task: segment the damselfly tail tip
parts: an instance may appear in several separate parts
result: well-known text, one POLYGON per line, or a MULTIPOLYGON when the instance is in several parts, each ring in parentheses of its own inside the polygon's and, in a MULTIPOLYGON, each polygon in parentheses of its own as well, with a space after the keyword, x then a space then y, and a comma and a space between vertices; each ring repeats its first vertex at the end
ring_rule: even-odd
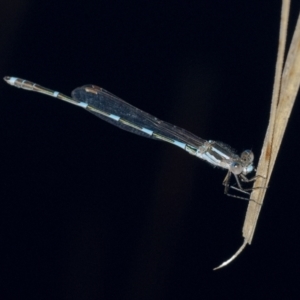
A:
POLYGON ((6 76, 3 78, 5 82, 11 85, 14 85, 14 81, 15 82, 17 78, 15 77, 6 76))

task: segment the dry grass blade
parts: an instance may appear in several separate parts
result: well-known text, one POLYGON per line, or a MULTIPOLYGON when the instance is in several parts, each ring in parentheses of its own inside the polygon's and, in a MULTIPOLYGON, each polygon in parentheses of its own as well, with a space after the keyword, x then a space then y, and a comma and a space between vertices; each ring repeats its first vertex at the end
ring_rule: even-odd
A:
POLYGON ((290 115, 297 95, 300 83, 300 15, 299 15, 296 27, 283 72, 282 71, 283 60, 285 48, 288 19, 289 13, 290 1, 283 0, 282 7, 279 42, 279 47, 277 61, 271 108, 270 119, 257 169, 257 174, 261 176, 257 178, 250 198, 255 201, 250 201, 248 207, 244 222, 243 231, 244 242, 235 254, 228 260, 224 262, 214 270, 218 269, 227 265, 240 254, 247 244, 251 244, 259 215, 267 189, 262 187, 267 187, 271 176, 288 121, 290 115))

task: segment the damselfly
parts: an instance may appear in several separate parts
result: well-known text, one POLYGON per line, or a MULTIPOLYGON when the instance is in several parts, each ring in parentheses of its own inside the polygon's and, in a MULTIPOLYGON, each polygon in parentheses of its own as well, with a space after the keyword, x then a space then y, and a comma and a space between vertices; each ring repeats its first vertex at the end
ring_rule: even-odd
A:
POLYGON ((183 149, 190 154, 206 161, 211 164, 228 170, 227 174, 223 182, 225 189, 225 194, 232 196, 228 192, 230 187, 239 191, 248 194, 249 189, 242 188, 241 181, 246 182, 253 181, 255 177, 250 179, 246 176, 254 170, 253 162, 254 158, 254 153, 250 150, 244 150, 239 157, 229 146, 221 142, 202 139, 183 129, 162 121, 151 115, 129 104, 102 88, 92 85, 87 85, 75 89, 72 93, 72 98, 53 90, 48 89, 29 81, 14 77, 5 77, 4 80, 10 85, 27 90, 33 91, 51 96, 83 108, 100 118, 120 128, 138 135, 170 143, 183 149), (235 178, 237 186, 230 186, 230 178, 232 174, 235 178))

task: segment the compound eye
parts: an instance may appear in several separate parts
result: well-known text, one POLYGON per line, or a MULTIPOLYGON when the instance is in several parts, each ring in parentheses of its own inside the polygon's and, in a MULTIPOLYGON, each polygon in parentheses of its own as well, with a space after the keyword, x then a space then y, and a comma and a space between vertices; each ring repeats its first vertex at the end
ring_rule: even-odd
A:
POLYGON ((254 155, 252 151, 250 150, 246 150, 242 152, 240 157, 243 162, 245 162, 245 164, 249 164, 253 162, 254 158, 254 155))
POLYGON ((237 162, 233 162, 230 166, 230 170, 232 173, 237 175, 242 173, 243 169, 243 166, 239 163, 237 162))

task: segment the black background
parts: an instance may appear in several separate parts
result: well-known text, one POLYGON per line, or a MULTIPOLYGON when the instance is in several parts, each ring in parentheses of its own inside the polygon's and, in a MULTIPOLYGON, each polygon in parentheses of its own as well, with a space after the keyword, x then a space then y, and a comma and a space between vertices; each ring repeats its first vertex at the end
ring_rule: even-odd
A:
MULTIPOLYGON (((231 256, 242 243, 241 233, 247 202, 226 197, 221 183, 226 173, 209 165, 173 146, 130 134, 102 121, 81 109, 43 95, 15 89, 2 82, 0 86, 1 112, 1 154, 0 249, 1 299, 168 299, 269 298, 299 296, 300 269, 299 220, 299 103, 295 105, 266 197, 253 242, 231 265, 218 271, 211 270, 231 256)), ((281 1, 275 1, 73 1, 7 1, 1 1, 1 25, 0 58, 1 74, 24 78, 69 95, 74 88, 86 84, 96 84, 157 117, 184 128, 205 139, 221 140, 238 150, 252 149, 258 159, 268 121, 276 55, 281 1)), ((290 25, 294 28, 300 4, 294 0, 290 25)))

